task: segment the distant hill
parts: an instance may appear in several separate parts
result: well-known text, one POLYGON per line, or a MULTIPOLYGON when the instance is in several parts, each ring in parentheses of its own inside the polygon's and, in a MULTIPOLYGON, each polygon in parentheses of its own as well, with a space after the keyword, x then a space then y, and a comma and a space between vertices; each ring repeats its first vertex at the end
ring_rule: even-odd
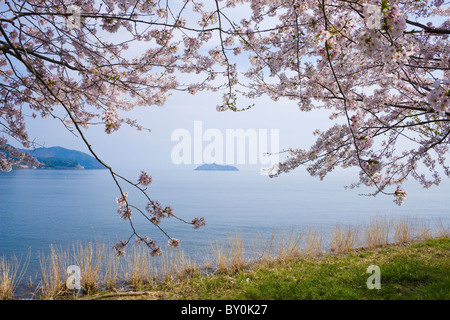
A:
POLYGON ((201 165, 194 169, 194 170, 201 171, 240 171, 236 167, 228 165, 221 165, 214 163, 212 164, 205 164, 201 165))
POLYGON ((95 158, 85 153, 76 150, 72 150, 57 146, 53 147, 45 148, 43 147, 32 150, 28 150, 22 149, 21 151, 27 152, 44 164, 48 167, 55 168, 63 168, 82 169, 81 166, 85 169, 106 169, 95 158))

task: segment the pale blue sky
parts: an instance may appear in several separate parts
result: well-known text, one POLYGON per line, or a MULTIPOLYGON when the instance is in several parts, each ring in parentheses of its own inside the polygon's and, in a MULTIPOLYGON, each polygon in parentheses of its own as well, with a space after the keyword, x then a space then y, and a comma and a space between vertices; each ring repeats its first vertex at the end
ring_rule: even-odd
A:
MULTIPOLYGON (((103 126, 93 126, 84 132, 96 153, 107 163, 118 168, 135 168, 139 169, 166 168, 172 166, 171 150, 177 143, 170 140, 173 131, 180 128, 188 130, 193 135, 194 121, 202 121, 203 131, 210 129, 219 129, 225 137, 225 129, 268 129, 269 135, 271 129, 279 129, 279 144, 281 149, 292 147, 300 147, 305 148, 313 143, 312 131, 318 128, 326 129, 331 123, 326 112, 301 112, 294 101, 285 100, 273 101, 265 97, 254 100, 255 105, 252 109, 242 112, 216 112, 216 105, 222 101, 222 93, 205 92, 194 95, 187 93, 179 92, 169 98, 164 107, 149 106, 132 111, 129 116, 136 119, 147 128, 151 128, 153 132, 140 131, 123 124, 120 130, 109 135, 105 133, 103 126)), ((28 131, 31 138, 35 138, 37 143, 50 147, 58 145, 67 148, 88 152, 87 148, 79 137, 75 136, 65 129, 59 121, 52 118, 42 119, 36 119, 28 120, 28 131)), ((203 147, 210 143, 204 142, 203 147)))

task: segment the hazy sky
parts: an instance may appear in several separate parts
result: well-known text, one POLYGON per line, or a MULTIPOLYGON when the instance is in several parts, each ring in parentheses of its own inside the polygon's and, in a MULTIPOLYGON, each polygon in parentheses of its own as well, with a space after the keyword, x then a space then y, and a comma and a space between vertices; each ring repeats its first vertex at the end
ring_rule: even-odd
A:
MULTIPOLYGON (((252 109, 242 112, 234 112, 230 111, 220 112, 216 111, 216 107, 222 100, 222 93, 215 93, 201 92, 196 95, 180 92, 170 97, 164 107, 149 106, 137 109, 129 114, 130 118, 136 118, 143 125, 153 131, 139 131, 126 125, 122 126, 120 130, 109 135, 105 133, 103 126, 94 126, 84 131, 94 150, 106 163, 116 167, 131 167, 140 169, 165 168, 172 166, 171 151, 179 143, 171 140, 171 134, 178 129, 187 129, 194 140, 194 121, 201 121, 203 132, 209 129, 218 129, 226 140, 225 134, 227 129, 261 130, 268 129, 267 137, 270 141, 271 129, 279 129, 279 143, 280 149, 301 147, 305 148, 313 142, 312 131, 318 128, 325 128, 329 126, 330 121, 326 112, 301 112, 294 101, 280 100, 276 102, 264 97, 254 100, 255 105, 252 109)), ((35 138, 37 143, 43 144, 47 147, 58 146, 88 152, 87 148, 80 138, 67 131, 59 121, 52 118, 42 119, 35 118, 28 122, 28 130, 30 137, 35 138)), ((211 142, 203 141, 203 148, 211 142)), ((251 167, 250 164, 239 168, 251 167)))

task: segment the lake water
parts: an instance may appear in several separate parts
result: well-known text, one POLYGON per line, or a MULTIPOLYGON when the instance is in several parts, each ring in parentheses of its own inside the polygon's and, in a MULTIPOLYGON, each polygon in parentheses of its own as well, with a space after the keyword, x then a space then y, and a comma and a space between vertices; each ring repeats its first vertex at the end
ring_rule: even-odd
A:
MULTIPOLYGON (((386 196, 368 197, 357 195, 368 190, 348 190, 343 187, 353 182, 357 174, 341 173, 330 176, 321 181, 302 172, 295 172, 272 179, 252 170, 232 172, 195 171, 183 168, 152 173, 153 181, 148 190, 150 197, 161 202, 162 206, 171 205, 176 215, 189 221, 194 217, 205 217, 207 225, 195 231, 192 226, 166 218, 161 224, 171 236, 181 240, 181 245, 189 255, 195 255, 216 240, 221 241, 236 233, 252 238, 256 233, 269 235, 274 230, 288 230, 292 228, 319 228, 325 235, 330 226, 337 224, 364 224, 377 215, 414 217, 434 222, 440 219, 447 225, 450 220, 450 210, 449 205, 450 183, 445 179, 441 186, 425 190, 414 184, 407 184, 408 198, 404 205, 400 207, 393 203, 392 198, 386 196)), ((78 241, 98 239, 110 240, 114 243, 119 239, 127 239, 130 234, 130 227, 127 221, 122 221, 117 213, 115 198, 120 195, 107 170, 17 170, 8 173, 0 172, 0 256, 25 255, 30 250, 32 255, 27 273, 32 275, 39 268, 38 253, 48 252, 50 244, 66 246, 78 241)), ((135 224, 139 232, 148 235, 162 244, 167 244, 167 238, 153 226, 138 217, 134 212, 135 224)), ((144 208, 146 201, 124 183, 124 191, 130 191, 129 201, 144 208)), ((136 179, 139 172, 128 173, 124 176, 136 179)))

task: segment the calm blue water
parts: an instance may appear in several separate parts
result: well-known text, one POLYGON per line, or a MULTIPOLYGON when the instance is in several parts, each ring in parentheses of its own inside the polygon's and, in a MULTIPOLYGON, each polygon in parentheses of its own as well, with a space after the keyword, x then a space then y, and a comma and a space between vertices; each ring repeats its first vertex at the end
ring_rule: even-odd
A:
MULTIPOLYGON (((415 217, 433 222, 440 218, 448 225, 450 218, 449 200, 450 184, 446 179, 439 187, 425 190, 415 185, 406 185, 409 195, 405 204, 400 207, 392 202, 392 198, 384 196, 366 197, 357 195, 368 190, 347 190, 343 187, 353 182, 357 174, 342 173, 331 176, 322 181, 297 171, 274 179, 259 175, 257 171, 217 172, 196 171, 182 169, 152 172, 153 181, 148 190, 151 197, 164 205, 172 205, 175 214, 188 221, 197 216, 206 218, 207 226, 194 231, 191 226, 172 220, 164 219, 162 225, 170 235, 181 240, 181 244, 188 254, 194 255, 210 245, 211 241, 224 240, 237 232, 252 238, 256 233, 269 235, 273 229, 278 230, 313 227, 321 229, 325 234, 329 227, 337 224, 358 224, 367 222, 376 215, 415 217)), ((118 215, 115 200, 119 193, 107 170, 17 170, 8 173, 0 172, 0 255, 25 255, 29 249, 32 255, 28 271, 30 275, 39 268, 38 253, 48 251, 50 244, 67 246, 76 241, 99 239, 110 240, 114 243, 119 239, 127 239, 130 234, 129 222, 122 221, 118 215)), ((163 234, 135 214, 135 224, 139 231, 164 244, 168 241, 163 234)), ((145 207, 146 201, 124 183, 124 191, 130 191, 130 201, 145 207)), ((138 172, 123 174, 132 179, 137 179, 138 172)))

